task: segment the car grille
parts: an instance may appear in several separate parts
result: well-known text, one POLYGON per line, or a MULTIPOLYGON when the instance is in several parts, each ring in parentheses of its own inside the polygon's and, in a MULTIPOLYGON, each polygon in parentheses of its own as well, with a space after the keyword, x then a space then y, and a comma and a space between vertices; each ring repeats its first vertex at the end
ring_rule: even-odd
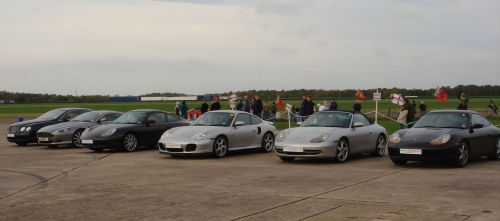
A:
POLYGON ((20 127, 18 126, 11 126, 8 128, 8 132, 17 132, 18 131, 20 127))
POLYGON ((40 132, 36 135, 38 135, 38 137, 53 137, 55 136, 51 133, 45 132, 40 132))
POLYGON ((277 148, 276 152, 280 154, 289 155, 317 155, 321 154, 322 151, 320 150, 304 150, 304 152, 286 152, 282 150, 278 150, 277 148))
POLYGON ((183 152, 183 149, 179 148, 167 148, 165 149, 169 152, 183 152))
POLYGON ((186 147, 186 152, 191 152, 196 150, 196 144, 187 144, 186 147))

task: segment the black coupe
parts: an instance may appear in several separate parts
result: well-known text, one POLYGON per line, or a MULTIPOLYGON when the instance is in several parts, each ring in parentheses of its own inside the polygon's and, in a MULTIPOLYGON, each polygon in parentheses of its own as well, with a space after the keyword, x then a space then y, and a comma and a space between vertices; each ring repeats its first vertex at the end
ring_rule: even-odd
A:
POLYGON ((492 124, 477 112, 464 110, 443 110, 441 111, 432 111, 425 115, 419 120, 409 129, 400 130, 392 134, 389 141, 388 152, 393 163, 399 165, 405 164, 409 161, 444 161, 449 162, 456 167, 465 167, 470 158, 486 156, 491 160, 500 160, 500 129, 492 124))
POLYGON ((158 110, 151 110, 135 110, 127 112, 110 124, 106 125, 96 126, 86 129, 81 136, 81 142, 83 146, 95 151, 100 151, 104 149, 122 149, 129 152, 136 150, 137 147, 144 146, 153 147, 157 145, 162 134, 168 129, 180 126, 186 126, 190 124, 187 120, 172 114, 158 110))
POLYGON ((48 112, 35 119, 16 123, 9 126, 6 135, 7 141, 15 143, 19 145, 26 145, 29 143, 37 143, 37 131, 42 128, 46 126, 57 124, 69 121, 74 118, 83 113, 91 111, 91 109, 81 108, 61 108, 59 109, 55 109, 48 112))

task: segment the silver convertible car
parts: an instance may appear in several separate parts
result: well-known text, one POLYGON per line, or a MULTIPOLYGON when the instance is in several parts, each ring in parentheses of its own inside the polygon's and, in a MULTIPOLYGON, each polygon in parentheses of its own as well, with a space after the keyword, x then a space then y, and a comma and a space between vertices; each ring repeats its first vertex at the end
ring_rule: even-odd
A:
POLYGON ((182 155, 203 154, 212 154, 216 157, 225 157, 228 151, 255 148, 259 148, 263 152, 271 152, 274 145, 274 139, 277 133, 277 129, 272 124, 246 112, 228 110, 230 111, 213 111, 205 113, 188 126, 173 128, 165 132, 161 137, 158 144, 160 153, 167 154, 173 157, 182 155))
POLYGON ((383 156, 385 152, 387 141, 387 134, 386 129, 379 125, 373 123, 363 114, 359 112, 347 111, 321 111, 312 115, 298 127, 285 130, 279 133, 276 138, 275 151, 279 158, 284 161, 291 161, 297 158, 330 158, 338 162, 345 162, 350 155, 365 153, 369 153, 373 156, 383 156))
POLYGON ((52 125, 44 127, 37 132, 37 134, 39 145, 45 145, 49 147, 55 147, 59 145, 69 145, 75 147, 83 147, 81 141, 81 135, 84 130, 90 127, 99 125, 103 125, 111 123, 124 113, 113 111, 103 110, 101 111, 91 111, 80 115, 68 122, 52 125))

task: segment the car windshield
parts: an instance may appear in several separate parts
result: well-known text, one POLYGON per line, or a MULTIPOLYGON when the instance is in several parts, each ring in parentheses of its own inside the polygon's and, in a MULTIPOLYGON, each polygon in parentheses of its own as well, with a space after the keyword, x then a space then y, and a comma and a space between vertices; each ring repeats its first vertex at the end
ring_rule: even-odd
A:
POLYGON ((458 128, 465 129, 469 124, 468 119, 469 121, 469 115, 464 113, 429 113, 425 115, 420 119, 416 122, 413 128, 423 128, 427 127, 436 128, 458 128))
POLYGON ((143 123, 147 113, 145 112, 131 111, 133 112, 128 112, 124 114, 114 121, 113 123, 128 124, 139 124, 143 123))
POLYGON ((95 122, 100 119, 100 117, 105 113, 99 112, 92 112, 94 111, 90 112, 84 113, 78 116, 72 120, 70 121, 75 122, 95 122))
POLYGON ((300 127, 340 127, 345 128, 349 127, 351 120, 352 113, 340 112, 318 112, 312 115, 303 122, 300 127))
POLYGON ((37 118, 40 119, 56 119, 60 117, 60 116, 66 112, 66 110, 54 110, 50 111, 44 114, 37 118))
POLYGON ((191 124, 191 126, 226 126, 226 127, 230 125, 235 115, 234 113, 224 112, 208 112, 202 115, 191 124))

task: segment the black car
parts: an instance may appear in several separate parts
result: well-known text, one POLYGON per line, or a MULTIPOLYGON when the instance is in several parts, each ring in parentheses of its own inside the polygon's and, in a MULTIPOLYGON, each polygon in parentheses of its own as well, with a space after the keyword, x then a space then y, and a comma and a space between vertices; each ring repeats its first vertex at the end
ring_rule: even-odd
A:
POLYGON ((419 120, 409 129, 400 130, 392 134, 389 141, 388 152, 391 159, 394 164, 401 165, 405 164, 409 161, 441 161, 449 162, 456 167, 464 167, 470 158, 486 156, 491 160, 500 160, 500 129, 494 126, 486 119, 477 112, 464 110, 444 110, 442 111, 432 111, 425 115, 419 120))
POLYGON ((129 152, 134 151, 137 147, 144 146, 153 147, 157 145, 162 134, 168 129, 180 126, 186 126, 190 124, 188 121, 182 118, 164 111, 147 109, 149 110, 135 110, 127 112, 110 124, 92 127, 87 129, 82 133, 81 142, 83 146, 95 151, 100 151, 104 149, 122 149, 129 152))
POLYGON ((9 126, 6 135, 7 141, 15 143, 19 145, 26 145, 29 143, 37 143, 37 131, 45 126, 57 124, 69 121, 74 118, 83 113, 91 111, 91 109, 81 108, 62 108, 58 109, 55 109, 48 112, 35 119, 16 123, 9 126))

